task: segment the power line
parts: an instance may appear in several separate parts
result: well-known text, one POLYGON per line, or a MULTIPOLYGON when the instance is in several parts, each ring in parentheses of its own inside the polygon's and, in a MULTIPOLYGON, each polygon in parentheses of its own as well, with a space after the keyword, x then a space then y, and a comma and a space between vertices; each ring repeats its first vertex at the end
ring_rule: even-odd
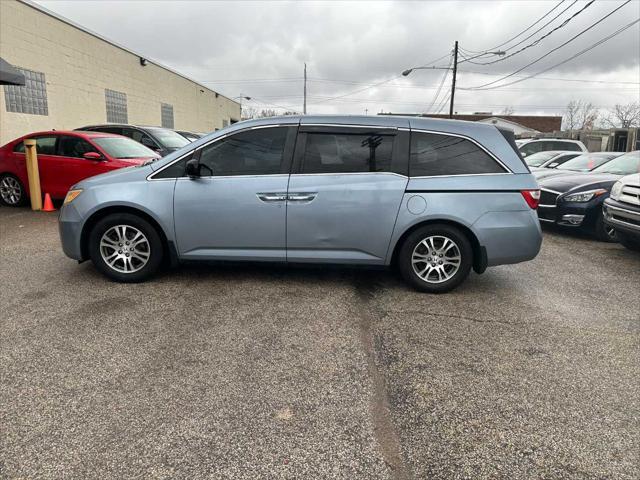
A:
MULTIPOLYGON (((494 81, 474 87, 466 88, 469 90, 475 90, 484 89, 489 86, 511 77, 529 67, 537 63, 551 54, 567 45, 579 37, 599 24, 632 1, 628 0, 601 18, 597 21, 557 47, 554 48, 537 59, 520 68, 514 72, 494 81)), ((503 84, 502 86, 507 86, 503 84)), ((548 69, 544 71, 550 70, 548 69)))
POLYGON ((453 62, 453 57, 451 57, 450 60, 448 68, 444 73, 442 77, 441 81, 433 98, 431 102, 427 108, 426 111, 428 111, 432 108, 439 96, 445 81, 449 73, 451 65, 453 62))
POLYGON ((566 59, 539 72, 526 76, 518 80, 497 86, 498 87, 478 88, 480 87, 465 88, 465 90, 492 90, 496 88, 503 87, 522 82, 566 63, 580 56, 621 33, 636 24, 640 22, 640 17, 634 21, 622 27, 613 33, 566 59))
POLYGON ((592 0, 585 5, 582 9, 575 13, 558 26, 548 32, 533 42, 506 56, 493 61, 485 62, 470 62, 479 65, 489 65, 497 63, 503 61, 516 55, 523 51, 535 46, 539 44, 543 40, 551 35, 558 30, 564 27, 568 24, 576 17, 593 4, 596 0, 592 0))
POLYGON ((528 31, 540 22, 549 15, 555 10, 563 4, 565 0, 561 0, 560 2, 553 7, 548 11, 541 17, 528 27, 513 37, 506 41, 494 47, 479 51, 464 50, 471 53, 481 53, 497 49, 509 43, 519 37, 523 34, 528 31))
POLYGON ((348 96, 379 86, 392 81, 402 76, 398 75, 388 79, 357 90, 344 94, 333 97, 331 97, 323 101, 324 102, 330 101, 348 96))

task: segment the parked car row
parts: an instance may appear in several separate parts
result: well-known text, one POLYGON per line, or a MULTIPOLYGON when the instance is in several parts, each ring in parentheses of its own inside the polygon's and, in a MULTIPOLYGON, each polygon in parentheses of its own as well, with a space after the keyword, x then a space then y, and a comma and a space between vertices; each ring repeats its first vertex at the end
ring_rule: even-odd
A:
MULTIPOLYGON (((620 240, 624 235, 619 236, 615 215, 607 220, 603 205, 615 185, 619 185, 618 189, 622 188, 618 182, 623 176, 640 173, 640 151, 632 151, 624 154, 620 152, 594 153, 582 155, 566 162, 549 173, 542 169, 533 172, 541 188, 540 203, 537 210, 540 221, 552 223, 565 227, 579 228, 590 233, 603 242, 620 240)), ((625 192, 633 192, 635 188, 631 184, 625 187, 625 192)), ((633 224, 634 214, 628 213, 630 219, 627 223, 633 224)), ((622 206, 612 205, 611 213, 622 206)), ((630 193, 624 197, 625 201, 634 196, 630 193)), ((627 214, 621 213, 621 217, 627 214)))

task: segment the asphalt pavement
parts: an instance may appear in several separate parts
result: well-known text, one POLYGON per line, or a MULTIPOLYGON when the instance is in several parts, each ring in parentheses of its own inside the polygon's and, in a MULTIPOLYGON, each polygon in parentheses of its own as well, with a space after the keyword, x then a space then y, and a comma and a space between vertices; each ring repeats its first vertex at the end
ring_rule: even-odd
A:
POLYGON ((0 207, 0 478, 158 479, 245 478, 443 479, 520 478, 640 478, 640 255, 615 244, 604 244, 576 234, 546 229, 541 254, 529 263, 491 268, 484 275, 473 275, 455 292, 438 296, 418 293, 405 286, 392 271, 265 266, 188 266, 166 272, 152 282, 134 285, 113 284, 98 274, 89 262, 78 264, 63 255, 58 240, 56 215, 0 207))

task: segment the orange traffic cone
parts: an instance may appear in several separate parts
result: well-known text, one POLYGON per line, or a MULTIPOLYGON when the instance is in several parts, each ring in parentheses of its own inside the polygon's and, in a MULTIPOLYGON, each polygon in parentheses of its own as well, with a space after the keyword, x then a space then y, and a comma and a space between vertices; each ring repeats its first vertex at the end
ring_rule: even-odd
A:
POLYGON ((45 193, 44 205, 42 209, 43 212, 52 212, 57 210, 54 207, 50 196, 49 193, 45 193))

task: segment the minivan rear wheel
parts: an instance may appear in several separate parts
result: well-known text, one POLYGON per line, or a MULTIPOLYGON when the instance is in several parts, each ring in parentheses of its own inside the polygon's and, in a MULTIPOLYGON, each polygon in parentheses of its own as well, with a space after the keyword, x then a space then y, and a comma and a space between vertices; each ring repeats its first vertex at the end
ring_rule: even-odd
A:
POLYGON ((443 224, 434 224, 418 228, 407 237, 401 247, 398 258, 398 265, 403 278, 415 288, 423 292, 436 293, 443 293, 452 290, 465 280, 469 273, 473 262, 473 253, 471 245, 467 237, 458 229, 452 226, 443 224))
POLYGON ((98 221, 91 231, 89 238, 89 252, 92 262, 99 271, 111 279, 120 282, 131 283, 144 281, 156 273, 160 267, 163 255, 163 248, 161 239, 155 228, 146 220, 138 216, 127 213, 118 213, 109 215, 98 221))

